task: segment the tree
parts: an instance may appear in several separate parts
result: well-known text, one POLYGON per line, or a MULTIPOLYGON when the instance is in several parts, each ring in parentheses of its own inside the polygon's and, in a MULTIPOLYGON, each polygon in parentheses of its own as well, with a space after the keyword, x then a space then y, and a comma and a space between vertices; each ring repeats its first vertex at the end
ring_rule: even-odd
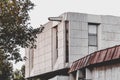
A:
POLYGON ((13 80, 25 80, 20 70, 16 69, 17 70, 13 72, 13 80))
POLYGON ((34 44, 35 40, 36 42, 35 38, 37 38, 36 34, 40 32, 44 28, 40 29, 42 28, 33 29, 33 27, 31 27, 29 22, 30 18, 29 15, 29 11, 33 9, 34 5, 30 0, 0 0, 0 80, 10 80, 10 76, 12 71, 12 65, 10 61, 13 60, 15 60, 15 62, 22 61, 23 59, 20 54, 18 46, 22 47, 23 48, 28 47, 33 48, 37 47, 34 44), (5 76, 6 78, 3 77, 5 76))
POLYGON ((22 72, 23 77, 25 77, 25 65, 22 65, 21 70, 21 74, 22 72))
POLYGON ((25 65, 23 65, 20 70, 16 69, 17 70, 13 72, 13 80, 25 80, 25 65))
POLYGON ((1 49, 0 52, 0 80, 11 80, 12 75, 11 77, 12 74, 12 69, 13 71, 12 64, 12 63, 7 60, 6 57, 7 57, 1 49))
POLYGON ((15 60, 16 62, 21 61, 23 60, 20 55, 18 46, 20 46, 24 48, 27 47, 35 48, 36 46, 34 44, 36 36, 36 34, 40 32, 40 28, 34 29, 30 26, 29 19, 30 21, 29 12, 32 8, 33 10, 34 4, 29 0, 0 0, 0 49, 2 49, 7 57, 8 60, 15 60))

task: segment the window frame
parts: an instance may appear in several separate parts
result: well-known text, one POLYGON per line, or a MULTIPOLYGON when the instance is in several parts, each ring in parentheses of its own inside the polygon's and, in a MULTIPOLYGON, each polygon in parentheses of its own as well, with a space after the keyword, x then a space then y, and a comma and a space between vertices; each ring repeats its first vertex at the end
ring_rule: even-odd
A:
POLYGON ((96 46, 97 48, 98 44, 98 38, 97 34, 88 34, 88 46, 96 46), (96 44, 91 44, 89 40, 90 40, 90 36, 95 36, 96 38, 96 44))
POLYGON ((89 51, 90 47, 95 47, 97 51, 98 49, 98 28, 99 24, 95 23, 88 23, 88 52, 90 55, 91 52, 95 52, 93 51, 90 52, 90 49, 89 51), (94 45, 90 44, 90 40, 89 42, 90 38, 89 37, 91 36, 96 36, 96 45, 94 45), (95 33, 91 33, 89 32, 90 26, 91 25, 95 25, 96 27, 96 35, 95 33))

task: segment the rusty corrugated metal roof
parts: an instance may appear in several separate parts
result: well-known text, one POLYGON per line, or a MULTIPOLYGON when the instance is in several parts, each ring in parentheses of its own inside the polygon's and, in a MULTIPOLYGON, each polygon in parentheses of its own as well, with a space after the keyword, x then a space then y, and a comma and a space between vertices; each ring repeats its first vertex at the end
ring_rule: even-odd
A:
POLYGON ((120 57, 120 46, 118 46, 115 51, 113 56, 112 59, 116 59, 120 57))
POLYGON ((112 47, 108 48, 98 51, 97 51, 82 58, 72 63, 72 65, 69 71, 69 73, 70 73, 77 70, 88 66, 91 65, 99 63, 102 63, 107 61, 111 61, 117 59, 119 59, 120 57, 120 45, 119 45, 112 47))
POLYGON ((107 51, 108 50, 104 50, 102 51, 101 51, 99 56, 97 60, 97 63, 103 62, 105 58, 107 51))

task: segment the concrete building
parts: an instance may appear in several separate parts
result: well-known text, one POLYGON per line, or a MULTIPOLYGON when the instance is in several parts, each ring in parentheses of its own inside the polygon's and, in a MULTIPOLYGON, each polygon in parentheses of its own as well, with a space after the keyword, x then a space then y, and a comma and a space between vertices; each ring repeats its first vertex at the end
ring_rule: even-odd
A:
POLYGON ((107 49, 100 50, 88 55, 84 57, 79 59, 79 60, 73 62, 73 63, 69 71, 70 75, 70 80, 119 80, 120 78, 119 73, 120 75, 120 45, 118 45, 116 46, 107 48, 107 49))
POLYGON ((94 15, 81 13, 67 12, 68 13, 63 13, 63 14, 57 17, 50 17, 49 20, 51 20, 47 23, 43 25, 44 28, 41 33, 37 35, 37 43, 36 41, 37 48, 35 49, 26 49, 26 58, 27 56, 26 65, 26 70, 25 76, 27 79, 31 79, 35 77, 40 78, 44 80, 71 80, 71 78, 69 74, 68 73, 70 67, 72 63, 73 62, 89 54, 99 50, 114 46, 120 44, 120 17, 113 16, 107 15, 94 15))

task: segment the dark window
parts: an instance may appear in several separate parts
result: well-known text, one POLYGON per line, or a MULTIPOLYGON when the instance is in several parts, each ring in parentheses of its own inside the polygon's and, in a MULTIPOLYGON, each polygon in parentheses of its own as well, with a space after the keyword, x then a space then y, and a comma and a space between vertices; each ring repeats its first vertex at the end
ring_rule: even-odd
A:
POLYGON ((58 26, 54 26, 56 27, 53 27, 52 31, 53 43, 53 64, 55 64, 58 57, 58 26))
POLYGON ((97 46, 97 35, 95 34, 89 34, 89 35, 88 39, 89 37, 88 43, 89 41, 89 46, 97 46))
POLYGON ((57 26, 55 27, 56 31, 56 58, 58 58, 58 27, 57 26))
POLYGON ((66 43, 65 41, 66 45, 66 62, 69 62, 69 22, 67 21, 65 21, 65 30, 66 34, 65 32, 66 43))
POLYGON ((89 28, 88 35, 88 41, 89 53, 91 53, 97 50, 98 42, 98 24, 88 24, 88 30, 89 28))

